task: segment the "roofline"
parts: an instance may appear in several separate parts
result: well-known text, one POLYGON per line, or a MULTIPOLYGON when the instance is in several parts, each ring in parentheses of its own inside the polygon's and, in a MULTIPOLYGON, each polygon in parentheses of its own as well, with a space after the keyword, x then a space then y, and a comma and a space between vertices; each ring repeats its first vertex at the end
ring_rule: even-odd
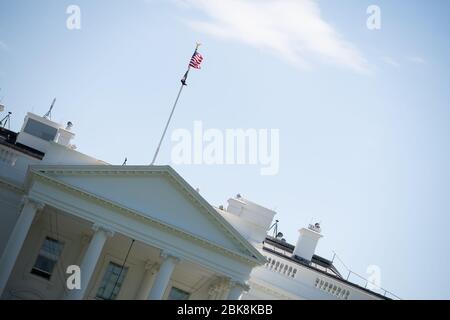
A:
POLYGON ((392 299, 363 287, 344 279, 316 268, 312 266, 304 264, 295 259, 291 257, 286 256, 276 251, 269 248, 263 247, 263 250, 275 255, 293 262, 302 267, 304 267, 330 277, 334 279, 352 287, 363 291, 367 293, 378 297, 382 299, 388 300, 392 300, 392 299))
MULTIPOLYGON (((267 241, 271 241, 270 245, 275 246, 279 248, 289 252, 289 253, 293 253, 295 246, 285 241, 281 241, 278 239, 269 235, 267 235, 265 239, 265 243, 269 243, 267 241)), ((333 261, 330 260, 318 255, 314 254, 313 253, 312 262, 313 262, 327 268, 332 270, 337 275, 342 277, 341 273, 337 270, 337 268, 333 265, 333 261)))
POLYGON ((166 165, 168 166, 163 166, 174 176, 181 181, 179 181, 187 190, 191 194, 212 214, 216 217, 221 224, 226 228, 228 232, 232 235, 252 254, 253 254, 254 258, 258 260, 261 264, 265 264, 266 260, 264 256, 251 244, 242 236, 240 232, 235 229, 223 216, 219 214, 215 208, 207 201, 201 195, 198 191, 194 190, 192 186, 180 175, 170 166, 166 165))
MULTIPOLYGON (((25 183, 25 187, 27 190, 31 181, 31 176, 34 173, 39 174, 39 171, 43 173, 45 172, 76 173, 86 173, 90 174, 95 173, 115 173, 120 172, 132 174, 141 173, 139 172, 167 174, 183 188, 187 191, 190 196, 195 200, 211 214, 215 217, 217 221, 221 224, 230 235, 237 242, 244 248, 247 250, 248 259, 257 265, 263 265, 266 261, 265 257, 252 245, 227 221, 195 190, 171 167, 167 165, 157 166, 145 166, 99 165, 31 165, 28 170, 32 174, 28 174, 25 183)), ((107 201, 112 203, 112 201, 105 199, 101 199, 107 201)))

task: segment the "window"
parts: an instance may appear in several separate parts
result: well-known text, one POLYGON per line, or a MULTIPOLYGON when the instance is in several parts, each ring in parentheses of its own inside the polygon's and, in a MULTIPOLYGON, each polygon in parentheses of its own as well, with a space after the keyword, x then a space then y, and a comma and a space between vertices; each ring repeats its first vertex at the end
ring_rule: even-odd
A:
POLYGON ((49 237, 46 237, 37 257, 36 261, 31 271, 32 274, 36 275, 49 280, 57 263, 63 249, 63 244, 56 240, 49 237))
POLYGON ((168 299, 169 300, 188 300, 190 295, 191 294, 187 292, 182 290, 175 287, 172 287, 169 294, 168 299))
POLYGON ((106 270, 96 295, 97 298, 107 300, 115 300, 117 296, 124 281, 128 269, 127 267, 121 268, 123 267, 110 261, 106 270))
POLYGON ((24 131, 25 132, 34 136, 41 139, 48 141, 53 141, 55 138, 57 133, 57 129, 37 121, 29 118, 25 126, 24 131))

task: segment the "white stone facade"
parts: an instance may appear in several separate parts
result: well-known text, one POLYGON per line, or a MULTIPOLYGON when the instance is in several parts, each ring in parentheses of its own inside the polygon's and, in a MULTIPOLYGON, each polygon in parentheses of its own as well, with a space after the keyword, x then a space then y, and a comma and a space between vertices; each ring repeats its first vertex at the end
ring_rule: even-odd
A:
MULTIPOLYGON (((213 208, 169 166, 113 166, 78 152, 70 142, 74 136, 69 129, 34 114, 28 114, 21 132, 14 138, 4 130, 0 142, 0 294, 2 299, 163 299, 171 298, 208 299, 381 299, 381 297, 313 267, 305 265, 263 243, 275 213, 240 197, 230 199, 227 211, 213 208), (34 135, 36 131, 25 129, 30 118, 54 129, 56 136, 46 135, 44 140, 34 135), (67 286, 68 266, 79 266, 81 271, 81 288, 70 290, 67 286)), ((315 248, 310 248, 305 251, 312 255, 315 248)), ((304 252, 299 247, 294 252, 304 252)))

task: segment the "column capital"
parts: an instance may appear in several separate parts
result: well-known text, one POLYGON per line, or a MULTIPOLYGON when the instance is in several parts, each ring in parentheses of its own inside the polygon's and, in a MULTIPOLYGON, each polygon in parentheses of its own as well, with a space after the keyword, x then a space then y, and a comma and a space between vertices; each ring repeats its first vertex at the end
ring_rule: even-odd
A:
POLYGON ((237 280, 231 279, 230 278, 229 283, 230 288, 241 288, 244 292, 248 292, 250 290, 250 286, 245 282, 237 280))
POLYGON ((217 284, 211 284, 208 290, 208 296, 211 297, 219 293, 221 289, 221 287, 217 284))
POLYGON ((83 234, 81 237, 81 241, 82 245, 88 245, 91 239, 91 236, 87 234, 83 234))
POLYGON ((159 271, 160 265, 160 264, 156 262, 151 260, 147 260, 145 263, 145 267, 144 265, 145 270, 148 270, 153 274, 159 271))
POLYGON ((225 290, 228 290, 230 287, 230 283, 228 278, 224 277, 219 277, 213 281, 209 287, 208 294, 211 297, 215 295, 219 294, 225 290))
POLYGON ((170 259, 176 264, 177 264, 183 260, 179 257, 175 255, 164 250, 163 249, 160 253, 160 256, 164 261, 170 259))
POLYGON ((219 277, 212 283, 218 286, 220 286, 228 289, 230 286, 230 278, 224 277, 225 276, 221 276, 219 277))
POLYGON ((45 203, 41 202, 30 197, 28 195, 24 195, 22 198, 21 203, 22 208, 26 205, 28 204, 32 206, 37 210, 35 211, 40 211, 45 207, 45 203))
POLYGON ((113 237, 115 233, 115 231, 111 228, 102 224, 98 223, 94 223, 92 227, 92 231, 93 230, 96 232, 101 231, 105 233, 108 237, 113 237))

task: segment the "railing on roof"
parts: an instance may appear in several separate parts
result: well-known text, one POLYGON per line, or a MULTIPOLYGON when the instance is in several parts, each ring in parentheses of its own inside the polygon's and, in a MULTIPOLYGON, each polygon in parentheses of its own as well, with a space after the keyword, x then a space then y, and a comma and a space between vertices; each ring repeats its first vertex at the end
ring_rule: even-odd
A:
POLYGON ((273 255, 265 254, 267 261, 265 265, 266 268, 272 271, 280 274, 287 277, 291 278, 295 278, 296 275, 298 271, 297 267, 294 263, 285 260, 279 259, 273 255))
MULTIPOLYGON (((336 271, 341 274, 342 279, 390 299, 397 300, 401 300, 401 298, 389 291, 375 284, 347 267, 337 254, 333 250, 333 257, 331 261, 331 264, 336 270, 311 262, 311 265, 327 273, 337 276, 336 271), (343 267, 345 272, 343 272, 335 265, 335 261, 338 261, 343 267)), ((271 258, 265 266, 265 267, 273 271, 293 278, 297 272, 296 269, 294 274, 290 268, 294 264, 290 263, 283 263, 278 259, 271 258)), ((291 255, 290 251, 278 247, 271 244, 265 243, 265 246, 270 247, 271 250, 282 254, 286 256, 291 255)))
MULTIPOLYGON (((310 262, 310 265, 314 267, 315 268, 327 273, 331 274, 335 276, 339 276, 339 274, 336 274, 336 271, 330 268, 328 268, 324 266, 314 262, 310 262)), ((265 243, 265 246, 272 250, 272 251, 283 254, 285 256, 290 256, 292 253, 290 251, 283 249, 280 248, 271 244, 265 243)), ((291 262, 292 264, 294 263, 292 262, 291 262)))
POLYGON ((401 300, 401 298, 389 291, 379 286, 375 283, 370 281, 366 278, 348 268, 346 265, 333 250, 333 257, 331 261, 335 268, 340 272, 341 272, 334 262, 338 260, 345 270, 342 274, 345 280, 353 283, 358 285, 371 291, 382 295, 387 298, 395 300, 401 300))

